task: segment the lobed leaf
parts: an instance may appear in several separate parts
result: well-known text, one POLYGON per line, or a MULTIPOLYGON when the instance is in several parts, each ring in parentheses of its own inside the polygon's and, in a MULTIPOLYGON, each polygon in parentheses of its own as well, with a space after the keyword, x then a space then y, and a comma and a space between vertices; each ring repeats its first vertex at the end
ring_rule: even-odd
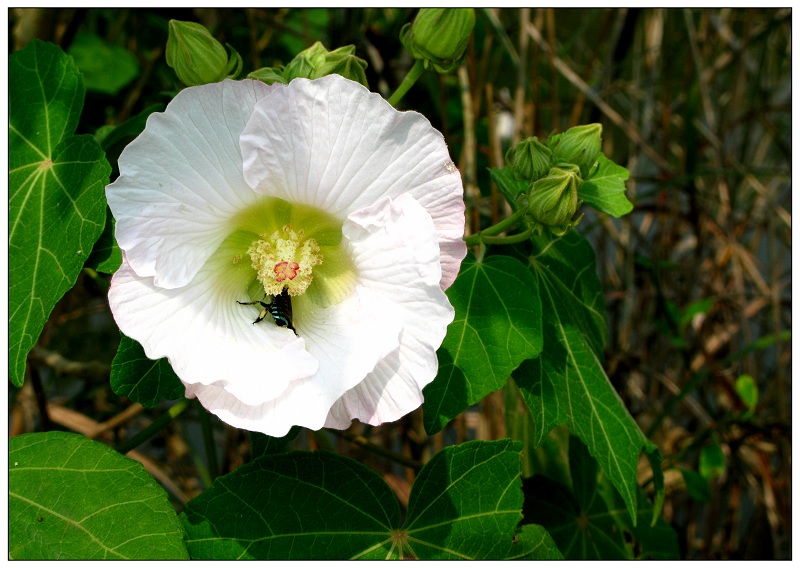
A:
POLYGON ((534 441, 537 446, 549 430, 564 422, 589 448, 624 499, 632 518, 636 518, 636 477, 638 457, 643 448, 650 454, 659 493, 663 486, 659 460, 655 456, 656 448, 644 436, 610 383, 603 369, 601 357, 606 340, 605 310, 594 266, 594 256, 589 244, 574 231, 559 239, 544 235, 533 240, 535 251, 530 257, 530 269, 537 277, 543 305, 544 334, 547 339, 541 358, 523 363, 513 375, 538 426, 534 441))
POLYGON ((388 485, 374 472, 354 460, 327 452, 292 452, 262 456, 215 481, 212 487, 189 503, 181 516, 187 535, 187 543, 192 559, 279 559, 502 558, 508 553, 521 514, 522 500, 519 476, 519 443, 504 440, 495 442, 471 442, 442 450, 423 468, 412 488, 406 522, 402 527, 399 504, 388 485))
POLYGON ((630 175, 627 169, 618 165, 601 153, 598 155, 596 168, 583 183, 578 192, 578 197, 588 205, 599 211, 609 214, 615 217, 620 217, 632 211, 633 205, 625 194, 626 189, 625 182, 630 175))
POLYGON ((9 440, 9 516, 9 559, 188 559, 180 524, 165 491, 144 469, 140 463, 119 454, 109 447, 75 434, 60 432, 18 435, 9 440))
POLYGON ((84 92, 81 77, 73 61, 56 46, 35 39, 26 48, 10 55, 9 62, 9 378, 16 387, 23 385, 26 356, 36 342, 56 302, 73 286, 82 267, 104 227, 106 210, 103 191, 108 179, 110 168, 98 143, 89 135, 73 136, 83 103, 84 92))

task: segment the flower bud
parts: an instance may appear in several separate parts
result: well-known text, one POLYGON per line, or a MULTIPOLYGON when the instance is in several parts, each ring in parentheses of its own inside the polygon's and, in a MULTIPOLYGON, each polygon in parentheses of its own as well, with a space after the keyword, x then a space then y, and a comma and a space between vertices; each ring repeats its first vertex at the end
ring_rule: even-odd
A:
POLYGON ((288 82, 284 77, 280 70, 270 67, 265 67, 252 72, 247 75, 247 78, 261 81, 268 85, 271 85, 275 83, 287 84, 288 82))
POLYGON ((576 126, 559 135, 553 136, 548 140, 548 144, 558 160, 578 165, 584 178, 588 177, 589 171, 594 164, 600 151, 601 145, 602 126, 598 123, 576 126))
POLYGON ((528 208, 530 213, 536 222, 549 228, 551 232, 559 236, 564 234, 581 220, 582 216, 573 222, 572 219, 581 203, 578 199, 578 189, 582 182, 580 177, 576 172, 553 167, 547 175, 534 183, 529 194, 528 208))
POLYGON ((401 42, 416 60, 424 60, 426 69, 432 65, 438 73, 449 73, 461 63, 475 23, 475 14, 473 8, 421 8, 412 23, 404 25, 400 33, 401 42))
POLYGON ((215 39, 204 26, 196 23, 170 20, 166 54, 167 64, 174 69, 179 79, 188 86, 202 85, 223 80, 229 74, 229 58, 224 46, 215 39))
POLYGON ((333 74, 338 74, 368 87, 365 71, 368 62, 355 56, 355 46, 351 45, 338 48, 330 52, 319 42, 315 42, 312 46, 301 52, 283 69, 282 74, 287 83, 293 79, 299 77, 314 79, 333 74))
POLYGON ((552 151, 538 140, 537 136, 523 140, 507 153, 506 161, 517 178, 523 180, 530 182, 534 182, 547 174, 551 167, 552 151))
POLYGON ((361 84, 368 88, 368 84, 365 72, 367 65, 366 61, 351 54, 333 55, 333 51, 325 62, 315 70, 315 78, 333 74, 337 74, 361 84))

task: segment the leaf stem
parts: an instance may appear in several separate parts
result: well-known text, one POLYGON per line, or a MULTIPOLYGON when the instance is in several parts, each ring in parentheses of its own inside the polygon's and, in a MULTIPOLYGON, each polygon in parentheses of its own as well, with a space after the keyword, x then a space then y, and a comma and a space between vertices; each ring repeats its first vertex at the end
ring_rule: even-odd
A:
POLYGON ((397 89, 388 100, 389 104, 395 107, 409 89, 413 86, 424 71, 424 65, 422 60, 415 60, 414 64, 405 77, 397 89))
POLYGON ((121 445, 117 446, 116 450, 121 454, 125 454, 134 449, 153 436, 175 418, 181 414, 188 406, 190 402, 190 399, 183 398, 167 410, 167 412, 154 421, 147 427, 121 445))

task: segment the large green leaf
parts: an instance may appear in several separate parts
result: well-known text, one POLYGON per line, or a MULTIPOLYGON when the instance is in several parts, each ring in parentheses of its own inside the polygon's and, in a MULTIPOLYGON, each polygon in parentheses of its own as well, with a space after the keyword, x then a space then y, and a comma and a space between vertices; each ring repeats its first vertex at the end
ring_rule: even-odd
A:
POLYGON ((189 503, 181 515, 190 555, 194 559, 244 559, 377 558, 394 556, 392 537, 401 520, 399 504, 392 491, 378 475, 354 460, 326 452, 292 452, 261 457, 216 480, 210 488, 189 503))
POLYGON ((625 193, 626 189, 625 182, 629 177, 628 169, 618 165, 601 153, 597 160, 597 167, 579 189, 579 198, 596 210, 607 213, 615 217, 620 217, 628 213, 633 209, 633 205, 627 198, 625 193))
POLYGON ((354 460, 326 452, 293 452, 263 456, 214 481, 211 488, 189 503, 181 516, 186 531, 190 555, 195 559, 288 559, 497 558, 506 556, 514 536, 514 530, 521 517, 522 497, 519 476, 519 443, 504 440, 495 442, 471 442, 443 449, 422 469, 411 491, 406 523, 402 527, 399 504, 388 485, 375 473, 354 460))
POLYGON ((104 445, 75 434, 59 432, 20 435, 9 440, 9 515, 9 557, 13 559, 184 559, 188 557, 180 524, 165 491, 144 469, 140 463, 125 457, 104 445))
POLYGON ((501 388, 512 371, 523 361, 537 356, 542 350, 542 316, 537 281, 519 260, 506 256, 492 256, 478 263, 471 255, 463 262, 459 276, 447 292, 456 314, 439 351, 439 371, 435 380, 424 389, 424 425, 429 434, 439 431, 454 417, 492 392, 501 388))
POLYGON ((412 488, 409 500, 407 518, 402 532, 407 556, 423 559, 489 559, 505 557, 513 540, 515 528, 521 519, 522 498, 520 474, 520 443, 508 439, 493 442, 475 441, 445 448, 434 456, 421 471, 412 488))
POLYGON ((104 227, 106 208, 103 191, 108 179, 110 168, 98 143, 89 135, 73 136, 83 103, 84 91, 80 75, 71 59, 54 45, 34 40, 23 50, 12 54, 9 59, 9 378, 18 387, 24 382, 25 357, 37 340, 56 302, 73 286, 82 267, 104 227))
POLYGON ((552 427, 566 422, 572 432, 586 444, 625 500, 632 518, 636 518, 636 474, 638 457, 643 448, 650 454, 656 476, 657 488, 661 490, 660 466, 655 456, 657 450, 644 436, 608 380, 602 365, 602 349, 606 342, 605 310, 595 269, 593 252, 589 244, 574 231, 559 239, 544 235, 533 240, 535 251, 530 257, 530 270, 538 277, 543 306, 544 333, 547 340, 540 358, 524 362, 513 375, 537 424, 534 442, 537 446, 552 427))
POLYGON ((112 363, 110 381, 112 390, 118 395, 127 397, 151 409, 163 399, 174 400, 183 397, 185 388, 166 359, 152 360, 146 356, 140 344, 120 333, 120 342, 117 353, 112 363))

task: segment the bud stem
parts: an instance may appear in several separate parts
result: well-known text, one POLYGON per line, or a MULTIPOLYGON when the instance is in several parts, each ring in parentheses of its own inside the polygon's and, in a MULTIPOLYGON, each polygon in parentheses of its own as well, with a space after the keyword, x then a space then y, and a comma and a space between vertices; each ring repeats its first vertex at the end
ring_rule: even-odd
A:
MULTIPOLYGON (((525 208, 521 208, 502 221, 475 234, 464 237, 467 246, 473 246, 482 242, 496 244, 510 242, 504 239, 516 238, 517 235, 506 237, 497 237, 493 236, 514 227, 523 216, 525 212, 525 208), (499 242, 497 239, 501 239, 499 242)), ((527 237, 520 239, 524 241, 527 237)), ((510 241, 513 242, 522 242, 520 241, 510 241)))
POLYGON ((424 65, 423 60, 415 60, 414 64, 405 77, 397 89, 388 100, 389 104, 395 107, 397 104, 411 87, 412 87, 422 74, 424 70, 424 65))

